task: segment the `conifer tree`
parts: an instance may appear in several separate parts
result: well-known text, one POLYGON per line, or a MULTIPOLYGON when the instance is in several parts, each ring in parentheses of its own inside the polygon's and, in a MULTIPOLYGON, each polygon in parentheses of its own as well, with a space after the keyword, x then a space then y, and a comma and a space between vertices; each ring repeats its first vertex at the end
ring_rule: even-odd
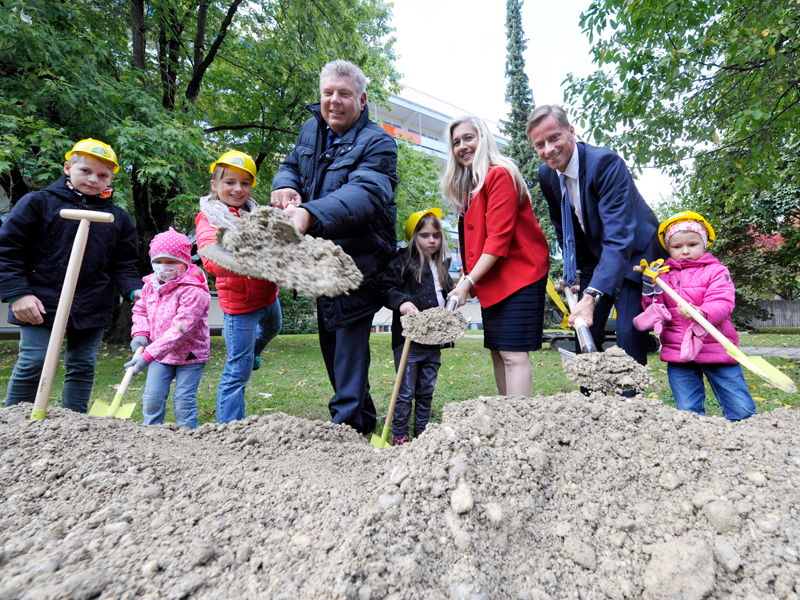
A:
POLYGON ((541 161, 533 149, 525 131, 528 116, 535 105, 527 74, 525 72, 525 61, 523 53, 527 46, 523 31, 521 11, 523 0, 507 0, 507 18, 506 22, 507 40, 507 49, 506 76, 508 80, 505 99, 511 107, 507 120, 501 121, 501 130, 510 140, 509 145, 502 150, 503 154, 515 160, 530 189, 534 213, 544 231, 551 246, 555 240, 555 234, 550 222, 547 206, 538 183, 538 171, 541 161))

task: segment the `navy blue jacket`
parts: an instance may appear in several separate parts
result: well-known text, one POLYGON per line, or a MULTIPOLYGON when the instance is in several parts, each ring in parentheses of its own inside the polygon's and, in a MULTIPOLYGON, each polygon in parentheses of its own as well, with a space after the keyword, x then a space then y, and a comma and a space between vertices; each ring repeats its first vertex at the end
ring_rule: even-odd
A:
MULTIPOLYGON (((633 271, 633 266, 639 264, 642 257, 649 262, 667 256, 658 239, 658 220, 638 191, 628 168, 623 159, 611 150, 578 142, 576 146, 579 153, 580 198, 587 243, 598 262, 595 268, 590 282, 581 282, 610 296, 620 289, 624 278, 641 282, 641 275, 633 271)), ((543 163, 539 169, 539 183, 548 205, 551 221, 556 231, 559 243, 563 249, 563 239, 561 215, 561 196, 558 172, 543 163)))
POLYGON ((280 166, 273 182, 272 189, 291 188, 301 193, 303 205, 318 221, 307 234, 333 241, 352 257, 364 276, 363 284, 356 290, 333 298, 319 297, 318 306, 328 330, 335 330, 375 313, 381 307, 380 278, 396 249, 396 205, 393 192, 397 183, 397 146, 391 136, 380 126, 370 121, 365 108, 356 124, 323 152, 326 124, 321 114, 320 105, 316 104, 308 107, 313 116, 301 128, 295 149, 280 166))
MULTIPOLYGON (((44 190, 27 194, 16 204, 0 228, 0 300, 5 301, 12 297, 32 294, 39 298, 46 310, 43 326, 52 327, 74 240, 80 221, 60 218, 61 209, 77 209, 107 212, 114 215, 114 223, 91 223, 86 247, 67 326, 81 329, 111 325, 113 316, 114 283, 126 297, 142 287, 136 266, 138 259, 138 240, 134 224, 126 211, 114 204, 111 198, 102 199, 96 196, 81 196, 66 186, 66 176, 62 177, 44 190)), ((24 324, 9 311, 9 323, 24 324)))
MULTIPOLYGON (((403 328, 401 321, 400 306, 409 300, 421 311, 439 306, 435 291, 435 287, 432 270, 426 265, 423 269, 422 282, 417 281, 417 273, 419 265, 419 256, 416 251, 410 256, 412 264, 404 273, 403 269, 406 259, 407 249, 399 249, 382 276, 381 289, 384 306, 393 311, 392 336, 392 349, 404 344, 403 328)), ((443 297, 446 301, 447 295, 455 286, 448 274, 445 287, 442 291, 443 297)), ((447 345, 452 347, 452 343, 447 345)))

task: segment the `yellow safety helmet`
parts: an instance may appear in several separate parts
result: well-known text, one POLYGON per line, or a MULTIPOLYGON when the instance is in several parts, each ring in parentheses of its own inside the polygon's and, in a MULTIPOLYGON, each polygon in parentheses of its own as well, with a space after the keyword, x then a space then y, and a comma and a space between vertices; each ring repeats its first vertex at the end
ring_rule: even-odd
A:
POLYGON ((662 223, 659 227, 658 231, 659 239, 663 247, 667 249, 666 243, 664 238, 664 234, 669 227, 677 222, 690 220, 691 221, 696 221, 704 225, 708 233, 708 245, 710 246, 715 239, 715 233, 713 228, 703 216, 693 211, 685 211, 683 212, 677 213, 662 223))
POLYGON ((256 176, 257 170, 254 160, 247 154, 236 150, 232 150, 225 153, 215 162, 211 164, 210 171, 212 174, 217 166, 221 164, 239 168, 249 173, 253 178, 252 188, 257 185, 257 178, 256 176))
POLYGON ((119 170, 119 166, 115 152, 107 143, 90 138, 78 141, 70 151, 66 153, 65 157, 68 161, 72 155, 76 153, 91 155, 100 159, 108 163, 112 163, 114 167, 113 172, 115 175, 119 170))
POLYGON ((408 241, 410 241, 414 231, 421 219, 428 214, 433 214, 437 219, 441 219, 442 215, 442 211, 438 208, 433 208, 416 212, 410 215, 405 225, 405 233, 408 241))

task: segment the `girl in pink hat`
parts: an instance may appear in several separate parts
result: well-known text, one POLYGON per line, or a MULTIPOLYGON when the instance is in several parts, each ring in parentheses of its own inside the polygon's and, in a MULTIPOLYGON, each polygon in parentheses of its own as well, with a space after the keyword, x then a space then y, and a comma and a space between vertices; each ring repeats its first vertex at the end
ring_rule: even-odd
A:
MULTIPOLYGON (((756 407, 738 362, 728 354, 727 350, 692 319, 691 314, 669 297, 646 275, 643 279, 643 305, 646 310, 634 319, 634 325, 641 331, 654 328, 662 341, 661 360, 668 363, 667 370, 670 385, 677 409, 705 414, 705 391, 704 376, 708 380, 726 419, 734 421, 743 420, 756 413, 756 407)), ((662 243, 671 257, 663 263, 670 270, 659 277, 696 309, 727 338, 738 346, 738 335, 732 323, 731 316, 735 306, 735 289, 728 269, 706 250, 716 237, 713 228, 701 215, 691 212, 677 214, 661 224, 659 231, 662 243)))
POLYGON ((134 375, 149 367, 142 401, 145 426, 163 423, 171 382, 175 381, 173 404, 177 424, 195 429, 198 425, 196 396, 205 364, 210 359, 210 336, 208 322, 210 295, 204 271, 191 263, 191 242, 188 237, 171 229, 154 237, 150 245, 150 256, 154 272, 143 279, 142 297, 134 304, 131 350, 135 352, 141 346, 146 348, 140 356, 125 364, 126 368, 134 366, 134 375))

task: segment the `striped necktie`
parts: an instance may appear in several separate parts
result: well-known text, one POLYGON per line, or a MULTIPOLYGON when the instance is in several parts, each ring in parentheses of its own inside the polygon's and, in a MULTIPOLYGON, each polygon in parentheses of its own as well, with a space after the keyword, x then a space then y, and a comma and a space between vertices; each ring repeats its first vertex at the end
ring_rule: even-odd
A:
POLYGON ((562 246, 564 271, 564 281, 571 287, 577 279, 577 265, 575 236, 573 226, 571 201, 565 175, 559 174, 560 183, 564 190, 561 203, 562 223, 563 247, 562 246))

